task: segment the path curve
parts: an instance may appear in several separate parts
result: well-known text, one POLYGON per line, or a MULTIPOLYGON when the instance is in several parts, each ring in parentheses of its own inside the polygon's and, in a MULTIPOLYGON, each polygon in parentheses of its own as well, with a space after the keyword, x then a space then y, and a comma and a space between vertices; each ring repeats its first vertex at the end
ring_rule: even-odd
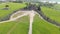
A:
MULTIPOLYGON (((29 30, 28 34, 32 34, 32 27, 34 14, 32 11, 32 13, 30 12, 23 11, 25 12, 27 12, 22 15, 15 17, 17 18, 12 18, 12 16, 18 13, 18 12, 12 15, 10 19, 10 20, 5 21, 1 22, 0 23, 6 23, 4 22, 14 21, 24 16, 28 15, 32 18, 30 18, 30 23, 29 30), (33 14, 33 16, 30 15, 33 14)), ((55 26, 60 26, 60 24, 53 20, 49 18, 45 15, 44 14, 42 11, 37 10, 33 10, 33 11, 38 13, 41 17, 43 19, 49 22, 50 23, 57 25, 55 26)), ((29 11, 30 11, 30 10, 29 9, 29 11)))

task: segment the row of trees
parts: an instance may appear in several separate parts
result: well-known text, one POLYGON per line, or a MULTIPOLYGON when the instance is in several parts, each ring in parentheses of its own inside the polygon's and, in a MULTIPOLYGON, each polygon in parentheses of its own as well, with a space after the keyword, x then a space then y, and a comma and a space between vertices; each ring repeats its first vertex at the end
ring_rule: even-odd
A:
POLYGON ((37 2, 41 5, 39 6, 43 6, 51 8, 57 4, 57 2, 55 3, 51 3, 47 2, 43 3, 44 2, 37 2))
MULTIPOLYGON (((29 2, 33 2, 31 1, 38 2, 40 0, 4 0, 5 2, 9 2, 16 1, 16 2, 18 1, 29 2)), ((0 0, 1 1, 3 1, 3 0, 0 0)))
POLYGON ((57 3, 53 3, 45 2, 46 3, 41 2, 38 0, 7 0, 4 2, 15 2, 19 3, 26 2, 38 3, 40 4, 40 6, 52 7, 53 6, 58 3, 56 2, 57 3))

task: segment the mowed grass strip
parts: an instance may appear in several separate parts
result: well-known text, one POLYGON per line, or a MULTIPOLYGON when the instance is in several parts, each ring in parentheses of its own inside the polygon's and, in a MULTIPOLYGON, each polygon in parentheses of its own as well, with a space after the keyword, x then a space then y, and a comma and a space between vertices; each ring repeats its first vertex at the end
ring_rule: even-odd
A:
MULTIPOLYGON (((23 16, 25 17, 20 18, 13 22, 11 22, 0 24, 0 34, 7 34, 16 23, 18 23, 18 25, 16 25, 16 27, 9 33, 12 34, 28 34, 29 26, 29 17, 27 16, 23 16)), ((54 25, 49 23, 44 20, 42 20, 37 14, 34 18, 33 27, 31 28, 33 28, 32 32, 34 33, 32 34, 60 34, 59 28, 55 26, 54 25)))
POLYGON ((28 34, 29 26, 29 17, 27 16, 20 18, 17 20, 13 22, 9 22, 1 24, 0 25, 0 34, 7 34, 10 30, 11 32, 8 34, 28 34), (15 28, 14 28, 13 27, 15 25, 16 25, 15 28), (11 29, 13 28, 12 32, 11 29), (18 23, 17 25, 15 24, 18 23))
POLYGON ((50 8, 44 7, 42 7, 42 10, 45 15, 51 19, 56 21, 59 22, 60 22, 60 11, 55 10, 50 8))
POLYGON ((28 16, 24 16, 24 17, 18 19, 17 22, 20 22, 16 27, 11 33, 12 34, 28 34, 29 26, 29 17, 28 16))
POLYGON ((6 22, 8 23, 4 23, 0 24, 0 34, 6 34, 12 27, 13 26, 17 23, 13 22, 6 22))
POLYGON ((46 20, 43 20, 40 18, 39 17, 37 14, 34 19, 33 28, 33 34, 60 34, 59 28, 50 23, 45 21, 46 20))

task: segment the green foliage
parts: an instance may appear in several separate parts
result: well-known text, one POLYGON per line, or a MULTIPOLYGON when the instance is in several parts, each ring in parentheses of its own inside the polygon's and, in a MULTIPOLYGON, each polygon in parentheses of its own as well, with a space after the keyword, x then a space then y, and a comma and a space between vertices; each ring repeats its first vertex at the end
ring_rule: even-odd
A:
POLYGON ((45 2, 47 3, 39 2, 40 6, 43 6, 51 8, 52 7, 56 4, 54 3, 53 3, 45 2))

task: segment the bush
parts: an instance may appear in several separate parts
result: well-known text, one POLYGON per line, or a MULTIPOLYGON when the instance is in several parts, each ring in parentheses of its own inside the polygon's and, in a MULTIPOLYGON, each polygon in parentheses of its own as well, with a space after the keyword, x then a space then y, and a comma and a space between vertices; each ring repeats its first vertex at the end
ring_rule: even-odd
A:
POLYGON ((9 5, 4 6, 7 7, 9 7, 9 5))

